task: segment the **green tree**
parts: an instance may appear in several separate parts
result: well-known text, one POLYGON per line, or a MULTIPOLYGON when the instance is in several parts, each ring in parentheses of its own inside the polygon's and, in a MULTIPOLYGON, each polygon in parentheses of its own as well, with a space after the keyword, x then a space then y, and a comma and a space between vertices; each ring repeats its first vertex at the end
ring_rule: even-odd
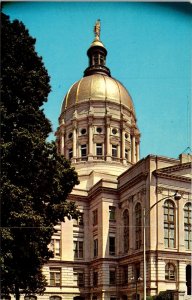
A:
POLYGON ((52 252, 48 248, 56 224, 66 218, 77 218, 78 212, 74 203, 66 201, 67 196, 78 182, 77 174, 68 161, 58 155, 55 144, 46 142, 47 137, 51 131, 51 126, 43 111, 42 106, 47 100, 50 90, 49 77, 42 61, 35 51, 35 40, 31 37, 23 24, 17 20, 10 22, 9 17, 1 13, 2 53, 1 103, 1 156, 2 160, 1 169, 1 261, 1 292, 7 295, 13 292, 17 300, 20 298, 20 294, 41 293, 45 290, 46 281, 42 273, 42 267, 52 256, 52 252))

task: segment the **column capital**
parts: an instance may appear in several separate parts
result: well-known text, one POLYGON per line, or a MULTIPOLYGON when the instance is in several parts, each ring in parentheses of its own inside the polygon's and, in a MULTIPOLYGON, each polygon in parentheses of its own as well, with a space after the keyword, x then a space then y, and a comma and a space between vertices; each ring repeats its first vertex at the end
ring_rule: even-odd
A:
POLYGON ((93 119, 95 118, 91 115, 90 115, 86 118, 88 118, 88 125, 92 125, 93 123, 93 119))
POLYGON ((77 120, 73 119, 72 121, 72 125, 73 129, 76 129, 77 127, 77 120))

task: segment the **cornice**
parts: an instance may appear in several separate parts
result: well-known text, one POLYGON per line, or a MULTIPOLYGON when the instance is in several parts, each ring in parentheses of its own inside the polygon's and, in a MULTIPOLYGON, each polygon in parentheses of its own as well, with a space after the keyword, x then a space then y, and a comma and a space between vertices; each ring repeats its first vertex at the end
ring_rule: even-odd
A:
POLYGON ((112 188, 108 187, 98 186, 99 187, 95 187, 97 188, 92 190, 92 189, 88 192, 88 196, 89 200, 91 200, 93 196, 94 198, 96 197, 100 194, 105 193, 113 194, 117 195, 118 193, 117 189, 116 188, 112 188))
POLYGON ((134 177, 130 180, 124 183, 123 186, 122 186, 119 188, 118 189, 119 194, 123 193, 126 190, 132 187, 138 183, 144 180, 146 180, 147 177, 149 173, 147 172, 141 172, 141 173, 134 177))
POLYGON ((165 168, 161 168, 157 170, 156 169, 153 173, 165 172, 168 173, 174 172, 179 170, 183 170, 186 169, 191 168, 192 165, 189 161, 188 163, 178 164, 180 165, 170 166, 165 168))

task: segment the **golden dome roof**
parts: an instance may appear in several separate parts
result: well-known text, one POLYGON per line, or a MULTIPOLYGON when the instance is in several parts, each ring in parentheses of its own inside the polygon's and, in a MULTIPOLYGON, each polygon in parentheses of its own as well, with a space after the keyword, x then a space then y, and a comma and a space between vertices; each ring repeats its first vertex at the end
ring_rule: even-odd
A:
POLYGON ((122 84, 117 80, 113 78, 106 75, 96 73, 92 75, 84 77, 80 80, 73 84, 69 90, 64 100, 62 107, 62 112, 67 108, 75 104, 88 100, 102 100, 115 102, 120 104, 124 104, 127 107, 134 112, 134 108, 133 103, 131 97, 128 92, 122 84))

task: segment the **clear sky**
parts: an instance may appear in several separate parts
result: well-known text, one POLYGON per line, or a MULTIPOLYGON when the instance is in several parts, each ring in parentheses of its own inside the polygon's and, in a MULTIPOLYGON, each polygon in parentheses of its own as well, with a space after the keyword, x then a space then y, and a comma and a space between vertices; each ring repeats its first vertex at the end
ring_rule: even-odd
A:
MULTIPOLYGON (((107 65, 110 69, 112 76, 119 80, 127 88, 133 99, 139 128, 141 133, 141 157, 151 154, 167 156, 175 158, 189 146, 191 142, 190 134, 191 100, 192 32, 192 6, 188 3, 113 2, 10 2, 4 4, 3 10, 12 20, 17 18, 23 22, 29 30, 30 35, 36 38, 36 50, 43 59, 46 68, 51 78, 51 84, 52 90, 44 107, 45 114, 52 122, 53 132, 57 127, 61 106, 65 95, 72 84, 83 76, 83 72, 89 63, 86 52, 94 38, 93 27, 97 19, 101 18, 101 40, 108 50, 107 65)), ((50 138, 54 139, 53 133, 50 138)))

